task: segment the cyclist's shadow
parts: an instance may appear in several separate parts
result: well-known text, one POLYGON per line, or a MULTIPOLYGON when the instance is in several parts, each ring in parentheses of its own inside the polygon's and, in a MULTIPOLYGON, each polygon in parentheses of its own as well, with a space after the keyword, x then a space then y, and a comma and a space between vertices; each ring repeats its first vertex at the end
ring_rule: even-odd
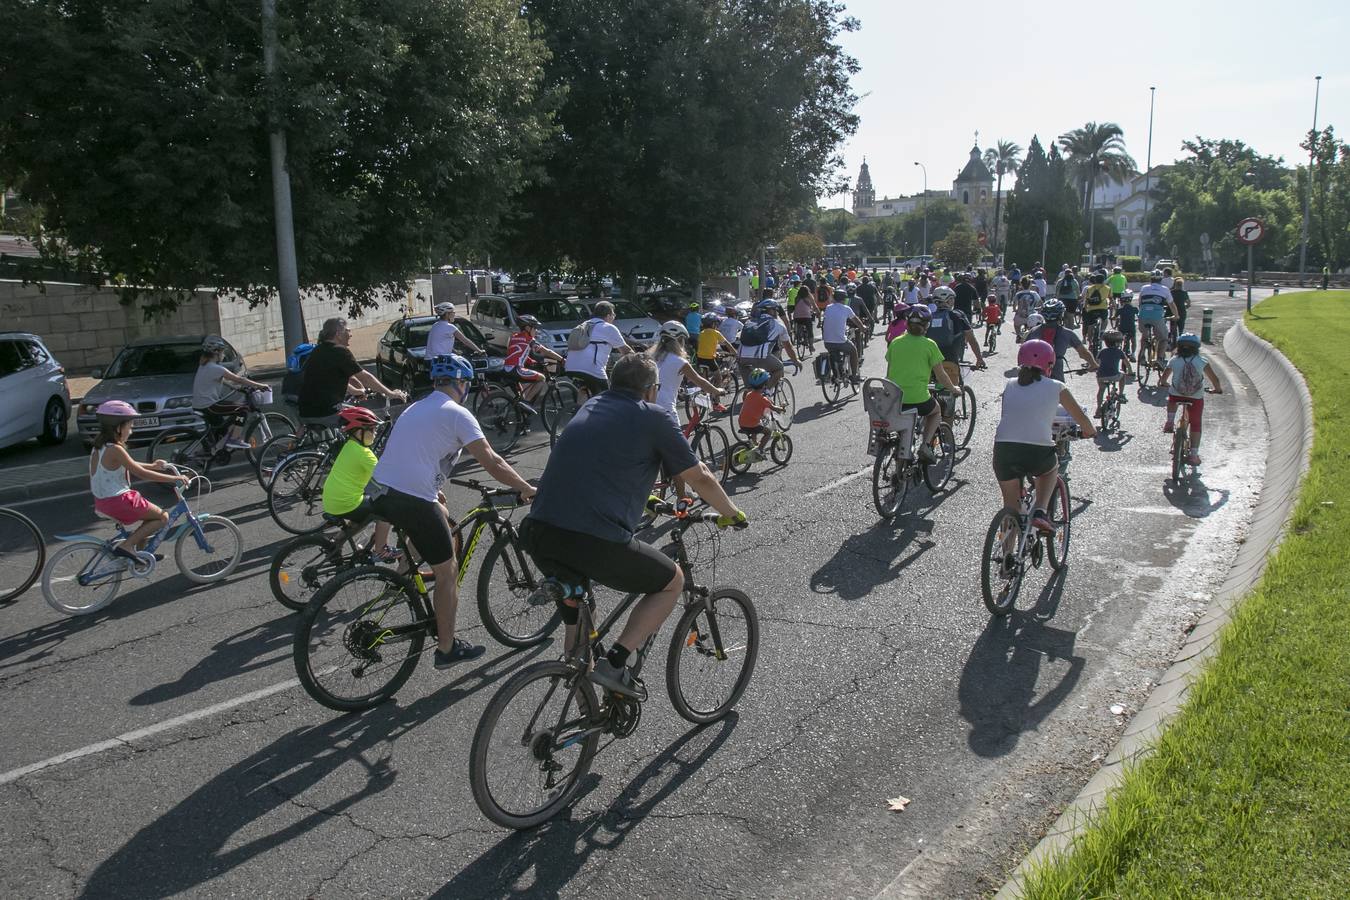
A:
POLYGON ((1022 732, 1036 728, 1073 691, 1085 665, 1085 658, 1074 654, 1075 632, 1050 627, 1045 621, 1057 605, 1063 579, 1056 577, 1047 585, 1036 606, 1025 612, 1016 610, 1006 617, 992 617, 970 652, 961 674, 958 692, 961 716, 972 725, 967 740, 972 751, 985 758, 1000 757, 1014 750, 1022 732), (1037 689, 1047 662, 1064 661, 1068 667, 1044 690, 1037 689))
POLYGON ((1226 489, 1216 489, 1213 493, 1217 495, 1217 499, 1211 499, 1211 491, 1200 475, 1181 479, 1180 483, 1169 480, 1164 483, 1163 494, 1170 504, 1180 510, 1189 518, 1205 518, 1228 503, 1230 491, 1226 489))
POLYGON ((850 535, 841 544, 835 554, 813 573, 810 579, 811 590, 818 594, 834 594, 845 600, 856 600, 865 598, 880 585, 891 581, 937 544, 931 537, 935 525, 934 518, 921 513, 932 513, 953 491, 948 491, 934 498, 916 499, 913 495, 920 492, 926 495, 926 488, 911 489, 895 520, 880 520, 866 531, 850 535))
POLYGON ((548 822, 530 831, 511 833, 463 869, 431 896, 445 900, 458 900, 465 897, 500 898, 556 896, 580 872, 595 851, 615 851, 644 818, 686 782, 729 739, 737 724, 738 714, 734 710, 716 724, 692 727, 645 766, 607 809, 575 819, 570 818, 578 799, 596 788, 601 778, 592 772, 571 805, 548 822), (680 753, 698 737, 707 741, 687 759, 680 753))

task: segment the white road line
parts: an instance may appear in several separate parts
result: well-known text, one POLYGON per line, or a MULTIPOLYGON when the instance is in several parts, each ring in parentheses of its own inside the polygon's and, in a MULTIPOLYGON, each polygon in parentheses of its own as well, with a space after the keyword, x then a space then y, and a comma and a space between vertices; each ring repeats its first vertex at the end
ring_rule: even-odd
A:
POLYGON ((127 732, 112 738, 92 744, 19 768, 0 774, 0 786, 9 783, 33 773, 63 764, 70 761, 128 745, 135 741, 144 739, 220 713, 233 708, 261 700, 299 685, 298 679, 289 679, 252 692, 139 729, 127 732))
POLYGON ((855 472, 840 478, 823 486, 806 493, 804 497, 812 497, 824 493, 858 478, 870 471, 872 467, 868 466, 855 472))

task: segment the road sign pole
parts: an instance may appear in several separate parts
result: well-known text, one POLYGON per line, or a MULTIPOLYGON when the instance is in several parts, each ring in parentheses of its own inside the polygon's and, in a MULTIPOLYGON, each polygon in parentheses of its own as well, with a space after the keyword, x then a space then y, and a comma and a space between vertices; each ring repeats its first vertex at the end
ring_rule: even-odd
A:
POLYGON ((1247 312, 1250 313, 1252 306, 1252 284, 1254 276, 1253 249, 1254 244, 1247 244, 1247 268, 1248 268, 1246 304, 1247 312))

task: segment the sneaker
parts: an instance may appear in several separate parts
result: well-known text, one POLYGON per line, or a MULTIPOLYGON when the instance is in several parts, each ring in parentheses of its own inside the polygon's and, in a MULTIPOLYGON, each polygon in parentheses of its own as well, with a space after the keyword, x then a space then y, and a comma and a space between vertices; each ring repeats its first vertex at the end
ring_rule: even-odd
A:
POLYGON ((918 455, 921 461, 928 464, 934 464, 937 460, 937 456, 930 446, 924 445, 918 449, 918 455))
POLYGON ((251 449, 251 445, 245 441, 234 439, 227 439, 225 444, 226 449, 233 450, 247 450, 251 449))
POLYGON ((1055 531, 1055 524, 1051 521, 1047 512, 1043 510, 1034 510, 1031 517, 1030 524, 1040 532, 1045 535, 1053 535, 1055 531))
POLYGON ((1163 429, 1163 433, 1168 434, 1174 433, 1175 428, 1174 423, 1169 421, 1164 424, 1163 429))
POLYGON ((1197 452, 1193 451, 1188 455, 1187 462, 1190 466, 1197 466, 1201 465, 1201 458, 1197 452))
POLYGON ((636 699, 640 698, 639 692, 634 688, 632 672, 625 666, 621 668, 616 666, 605 657, 597 660, 592 671, 589 676, 590 680, 608 690, 623 696, 636 699))
POLYGON ((397 548, 387 545, 382 548, 374 551, 372 555, 375 561, 383 563, 391 563, 401 559, 403 555, 402 551, 397 548))
POLYGON ((477 658, 483 655, 486 650, 485 646, 471 644, 456 637, 449 652, 444 652, 437 648, 434 653, 434 667, 439 670, 447 669, 457 663, 477 658))

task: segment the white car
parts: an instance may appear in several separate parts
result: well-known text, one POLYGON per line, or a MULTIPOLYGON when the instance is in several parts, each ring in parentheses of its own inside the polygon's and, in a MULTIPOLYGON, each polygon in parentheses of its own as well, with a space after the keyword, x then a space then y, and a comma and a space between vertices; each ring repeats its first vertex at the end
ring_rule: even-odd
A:
POLYGON ((0 447, 6 447, 35 437, 44 444, 53 445, 62 443, 67 435, 71 404, 64 369, 37 336, 23 332, 0 332, 0 447))

